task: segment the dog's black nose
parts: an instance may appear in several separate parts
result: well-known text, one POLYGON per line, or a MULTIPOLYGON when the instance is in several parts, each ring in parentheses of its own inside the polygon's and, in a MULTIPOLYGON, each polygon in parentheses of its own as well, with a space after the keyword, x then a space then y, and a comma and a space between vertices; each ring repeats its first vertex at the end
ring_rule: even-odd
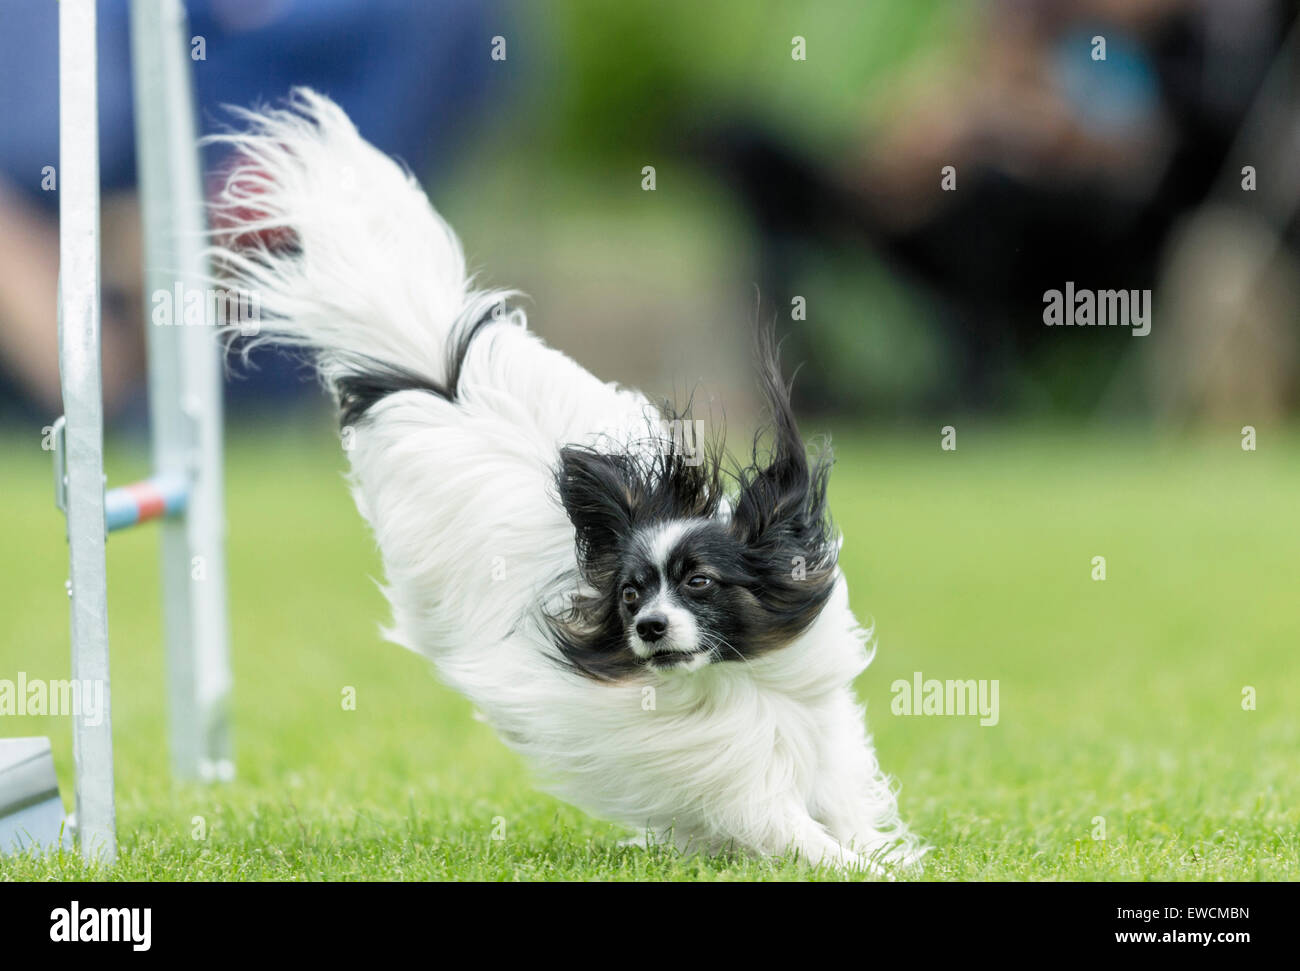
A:
POLYGON ((660 640, 666 633, 668 625, 666 616, 655 614, 645 616, 639 619, 636 624, 636 630, 641 639, 647 642, 654 642, 660 640))

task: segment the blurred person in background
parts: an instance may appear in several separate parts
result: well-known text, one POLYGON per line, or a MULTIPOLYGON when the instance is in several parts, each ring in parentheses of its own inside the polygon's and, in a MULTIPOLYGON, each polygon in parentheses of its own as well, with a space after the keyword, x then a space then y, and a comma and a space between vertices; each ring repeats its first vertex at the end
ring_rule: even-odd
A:
MULTIPOLYGON (((246 107, 283 98, 293 85, 308 85, 332 96, 353 118, 364 137, 423 177, 438 173, 486 93, 490 62, 483 54, 497 28, 493 5, 464 0, 425 3, 406 0, 187 0, 190 34, 203 42, 190 50, 200 133, 216 131, 231 120, 222 105, 246 107)), ((58 259, 58 5, 40 0, 19 0, 0 9, 0 237, 0 412, 45 421, 60 410, 56 318, 58 259)), ((135 196, 135 138, 131 80, 128 0, 99 0, 98 11, 100 129, 103 387, 107 415, 141 419, 145 411, 142 270, 139 208, 135 196)), ((314 391, 294 358, 266 351, 227 384, 227 397, 236 412, 314 391)), ((209 152, 204 169, 219 170, 221 161, 209 152)))
MULTIPOLYGON (((904 419, 957 407, 1054 413, 1279 414, 1297 405, 1297 204, 1300 176, 1292 134, 1300 124, 1294 0, 993 0, 977 7, 932 3, 864 10, 830 0, 790 16, 811 25, 817 70, 794 86, 784 22, 739 37, 687 2, 560 0, 544 10, 521 4, 509 26, 534 13, 522 50, 534 52, 527 86, 513 85, 510 111, 482 111, 489 78, 509 69, 485 54, 503 19, 470 0, 195 0, 186 7, 206 58, 193 64, 201 128, 210 132, 228 119, 219 105, 274 101, 300 82, 332 94, 382 150, 400 155, 419 176, 443 178, 449 147, 468 142, 470 117, 498 124, 453 196, 436 197, 487 261, 537 300, 539 328, 600 372, 650 387, 666 374, 699 373, 726 389, 728 368, 744 361, 757 281, 760 315, 787 316, 793 295, 810 296, 807 321, 787 320, 790 359, 806 362, 809 377, 795 386, 802 408, 864 416, 893 410, 904 419), (1081 288, 1154 290, 1152 334, 1134 341, 1126 328, 1060 330, 1043 326, 1043 295, 1072 281, 1081 288), (848 20, 877 35, 874 55, 842 42, 828 58, 829 32, 848 20), (631 192, 647 159, 666 167, 668 192, 631 192), (694 196, 681 150, 714 174, 694 196), (1241 167, 1254 166, 1258 189, 1243 192, 1241 167), (801 120, 811 113, 825 122, 814 140, 801 120), (941 188, 943 167, 953 166, 955 190, 941 188), (1094 59, 1096 36, 1105 38, 1105 61, 1094 59), (944 23, 958 25, 958 40, 943 39, 944 23)), ((20 407, 45 422, 59 407, 55 349, 56 191, 43 191, 44 167, 57 164, 57 4, 24 0, 0 11, 0 327, 0 409, 20 407)), ((143 336, 126 0, 103 0, 100 31, 105 393, 111 414, 143 415, 143 336)), ((269 350, 227 385, 234 412, 310 390, 301 367, 269 350)))
MULTIPOLYGON (((833 248, 861 244, 882 255, 893 274, 912 280, 936 302, 955 380, 937 389, 932 406, 987 408, 1015 403, 1014 377, 1037 370, 1041 397, 1089 411, 1103 402, 1135 347, 1126 328, 1094 329, 1087 340, 1043 325, 1044 293, 1074 281, 1080 288, 1157 289, 1153 345, 1159 349, 1146 405, 1173 412, 1238 412, 1243 404, 1271 417, 1296 404, 1296 253, 1300 175, 1293 135, 1300 127, 1300 77, 1293 30, 1297 6, 1288 0, 999 0, 988 5, 965 61, 899 78, 888 121, 837 160, 810 158, 765 126, 733 120, 705 131, 692 146, 740 193, 760 233, 763 289, 787 306, 801 265, 823 260, 833 248), (1192 231, 1182 228, 1206 204, 1239 212, 1241 218, 1196 219, 1192 231), (1242 167, 1256 167, 1259 192, 1242 191, 1242 167), (940 187, 946 165, 952 167, 951 192, 940 187), (1214 375, 1237 376, 1226 385, 1214 375)), ((790 328, 801 358, 818 359, 817 335, 790 328)), ((834 407, 834 397, 805 404, 834 407)))

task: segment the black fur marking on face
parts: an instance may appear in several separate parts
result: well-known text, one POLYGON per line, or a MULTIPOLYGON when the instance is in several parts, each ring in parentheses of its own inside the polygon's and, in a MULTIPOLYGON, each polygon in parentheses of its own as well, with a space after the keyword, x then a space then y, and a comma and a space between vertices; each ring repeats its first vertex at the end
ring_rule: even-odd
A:
MULTIPOLYGON (((659 435, 624 453, 571 446, 561 449, 556 479, 559 498, 575 528, 580 592, 572 597, 566 609, 545 617, 552 639, 565 665, 599 681, 617 680, 636 674, 648 665, 629 648, 626 635, 637 605, 624 604, 622 590, 628 581, 657 570, 643 541, 657 528, 678 521, 686 526, 667 556, 667 585, 674 603, 694 615, 701 641, 716 660, 746 660, 788 644, 817 619, 834 587, 837 557, 836 537, 825 503, 831 456, 824 450, 811 464, 790 407, 789 387, 781 377, 774 338, 764 333, 759 345, 759 382, 772 414, 771 443, 764 452, 761 433, 755 440, 751 463, 735 471, 731 515, 720 515, 724 498, 721 447, 707 448, 703 460, 692 465, 659 435), (697 572, 712 581, 697 591, 684 585, 697 572)), ((665 408, 665 418, 689 418, 665 408)))
POLYGON ((510 319, 498 306, 494 306, 472 321, 458 325, 448 346, 445 370, 446 380, 442 383, 400 366, 386 363, 367 356, 356 355, 347 360, 348 372, 333 381, 338 401, 340 427, 355 425, 365 417, 369 410, 389 395, 410 390, 428 392, 453 403, 458 399, 461 374, 472 343, 489 324, 510 319))
POLYGON ((722 497, 718 462, 711 456, 695 465, 660 437, 650 436, 631 452, 609 453, 577 446, 562 447, 556 479, 559 498, 575 528, 580 579, 587 589, 574 595, 566 611, 546 618, 552 639, 568 666, 598 680, 616 680, 637 673, 645 666, 628 645, 620 593, 626 579, 640 571, 643 576, 653 569, 635 543, 639 531, 678 519, 711 519, 717 515, 722 497))

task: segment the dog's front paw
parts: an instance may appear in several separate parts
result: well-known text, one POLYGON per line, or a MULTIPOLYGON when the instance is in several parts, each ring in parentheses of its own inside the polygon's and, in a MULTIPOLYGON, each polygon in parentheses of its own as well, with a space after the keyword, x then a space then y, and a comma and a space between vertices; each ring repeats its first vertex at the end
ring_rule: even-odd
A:
POLYGON ((619 840, 617 845, 621 847, 632 847, 642 849, 649 849, 659 846, 672 845, 672 840, 650 829, 646 829, 619 840))
POLYGON ((895 879, 888 870, 869 858, 848 850, 843 850, 826 856, 819 864, 824 869, 853 879, 890 880, 895 879))

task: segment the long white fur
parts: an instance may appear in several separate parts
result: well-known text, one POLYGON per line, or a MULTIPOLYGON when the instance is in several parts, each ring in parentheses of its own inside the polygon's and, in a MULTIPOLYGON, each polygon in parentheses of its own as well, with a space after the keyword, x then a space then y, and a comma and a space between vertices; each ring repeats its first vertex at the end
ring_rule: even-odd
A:
MULTIPOLYGON (((574 533, 552 484, 559 446, 568 443, 626 445, 643 437, 654 410, 644 395, 603 383, 526 330, 517 311, 510 321, 490 325, 470 347, 455 404, 416 390, 389 395, 355 428, 350 457, 354 499, 381 547, 393 619, 385 636, 430 658, 443 679, 475 702, 506 743, 529 759, 550 791, 586 810, 687 850, 739 849, 770 856, 794 851, 809 862, 864 869, 915 864, 923 853, 898 816, 894 791, 880 769, 850 682, 867 666, 869 636, 854 619, 842 575, 819 619, 795 643, 751 661, 714 664, 696 671, 649 671, 633 682, 602 685, 561 668, 538 617, 572 593, 555 586, 575 569, 574 533)), ((327 386, 363 354, 443 381, 446 343, 457 321, 473 318, 504 295, 473 290, 459 242, 409 174, 364 141, 341 109, 320 94, 298 88, 286 109, 244 113, 247 131, 220 137, 242 156, 216 203, 252 230, 292 230, 300 254, 213 247, 237 284, 259 293, 265 334, 312 348, 327 386)))

